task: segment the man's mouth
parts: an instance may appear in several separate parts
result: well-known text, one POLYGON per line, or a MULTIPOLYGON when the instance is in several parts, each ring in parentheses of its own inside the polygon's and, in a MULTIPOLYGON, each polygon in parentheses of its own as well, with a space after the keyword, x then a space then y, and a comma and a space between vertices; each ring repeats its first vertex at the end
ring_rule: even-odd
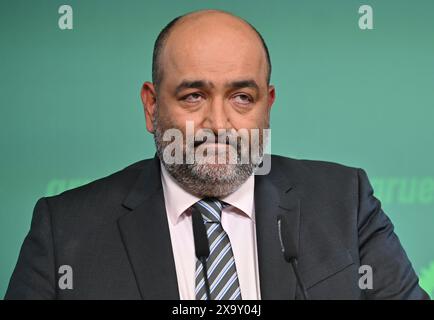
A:
POLYGON ((202 140, 195 140, 194 142, 194 146, 195 148, 202 144, 206 143, 214 145, 220 145, 222 144, 231 145, 229 137, 228 138, 227 136, 225 141, 219 141, 225 139, 219 139, 215 138, 213 141, 209 142, 207 142, 207 137, 203 137, 205 138, 202 140))

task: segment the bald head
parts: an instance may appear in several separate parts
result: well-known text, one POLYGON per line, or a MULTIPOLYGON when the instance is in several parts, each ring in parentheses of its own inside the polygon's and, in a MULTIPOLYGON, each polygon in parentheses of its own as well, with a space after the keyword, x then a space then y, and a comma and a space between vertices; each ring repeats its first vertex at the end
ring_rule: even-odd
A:
POLYGON ((253 26, 243 19, 225 11, 217 10, 199 10, 175 18, 161 31, 155 42, 153 55, 152 74, 153 83, 158 90, 164 76, 164 66, 169 63, 175 64, 187 56, 189 60, 203 66, 211 59, 218 60, 229 67, 235 67, 234 60, 238 58, 247 61, 259 61, 254 67, 263 69, 263 73, 267 84, 269 84, 271 75, 271 63, 268 49, 263 38, 253 26))
POLYGON ((153 83, 147 81, 142 85, 141 95, 145 113, 147 130, 154 134, 158 155, 167 170, 185 190, 200 197, 210 196, 219 197, 231 193, 247 180, 261 161, 261 157, 255 157, 250 144, 246 139, 256 145, 260 154, 263 150, 264 138, 261 133, 263 129, 270 128, 270 111, 275 99, 275 87, 269 83, 271 68, 268 50, 260 34, 246 21, 229 13, 216 10, 204 10, 190 13, 173 20, 164 28, 156 40, 153 58, 153 83), (205 164, 200 160, 193 163, 171 163, 165 161, 165 154, 173 154, 174 149, 181 152, 182 159, 187 159, 187 155, 203 158, 201 149, 206 146, 212 149, 205 151, 205 164), (244 146, 234 146, 224 143, 208 141, 208 137, 222 137, 222 131, 228 136, 244 142, 244 146), (216 163, 214 150, 228 160, 234 154, 243 163, 216 163), (173 137, 173 128, 182 133, 184 139, 175 138, 173 143, 166 138, 173 137), (188 146, 186 141, 192 141, 196 139, 195 146, 188 146), (243 162, 246 157, 251 158, 248 164, 243 162))

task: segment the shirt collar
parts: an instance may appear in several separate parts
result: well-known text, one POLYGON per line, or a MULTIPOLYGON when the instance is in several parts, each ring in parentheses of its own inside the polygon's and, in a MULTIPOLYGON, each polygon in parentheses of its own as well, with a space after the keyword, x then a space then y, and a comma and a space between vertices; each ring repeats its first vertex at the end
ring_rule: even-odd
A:
MULTIPOLYGON (((160 160, 162 183, 166 207, 171 223, 175 226, 183 217, 183 213, 194 204, 201 199, 183 189, 179 184, 165 168, 160 160)), ((220 200, 226 202, 231 205, 240 210, 251 219, 254 221, 254 175, 252 174, 236 191, 224 197, 220 198, 220 200)))

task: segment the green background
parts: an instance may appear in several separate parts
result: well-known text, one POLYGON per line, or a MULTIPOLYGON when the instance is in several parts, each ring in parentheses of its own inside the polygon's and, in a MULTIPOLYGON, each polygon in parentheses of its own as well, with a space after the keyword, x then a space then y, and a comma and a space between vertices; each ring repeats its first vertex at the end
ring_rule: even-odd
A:
POLYGON ((51 195, 112 173, 136 161, 154 156, 153 137, 146 132, 139 92, 142 82, 151 79, 151 62, 153 43, 160 29, 176 16, 200 8, 218 8, 230 11, 250 21, 263 35, 269 47, 273 65, 272 82, 276 87, 277 99, 272 112, 272 152, 290 157, 333 161, 365 169, 386 212, 395 224, 396 230, 421 279, 422 284, 432 296, 434 292, 434 244, 432 233, 434 222, 434 125, 434 1, 349 1, 144 1, 34 1, 0 0, 0 202, 0 297, 4 294, 23 240, 29 228, 33 208, 37 199, 46 195, 51 195), (371 5, 374 12, 374 30, 360 30, 358 26, 358 7, 363 4, 371 5), (70 4, 74 11, 74 30, 58 29, 58 7, 63 4, 70 4))

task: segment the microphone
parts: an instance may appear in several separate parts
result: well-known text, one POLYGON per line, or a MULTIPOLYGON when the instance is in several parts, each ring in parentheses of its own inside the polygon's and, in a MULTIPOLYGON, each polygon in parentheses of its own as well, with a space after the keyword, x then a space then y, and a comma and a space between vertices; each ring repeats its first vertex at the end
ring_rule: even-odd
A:
POLYGON ((284 259, 289 263, 290 263, 293 269, 294 273, 296 277, 297 283, 301 290, 302 294, 304 300, 308 300, 309 298, 308 294, 298 271, 298 266, 297 255, 298 257, 297 249, 295 245, 295 241, 292 239, 290 234, 289 229, 288 223, 285 217, 280 214, 277 218, 278 230, 279 234, 279 238, 284 259))
POLYGON ((208 238, 205 225, 201 213, 196 209, 192 209, 192 220, 194 240, 195 249, 195 253, 197 258, 201 263, 203 268, 202 269, 204 280, 204 285, 205 287, 207 300, 211 300, 210 287, 207 272, 207 268, 206 261, 210 254, 208 238))

